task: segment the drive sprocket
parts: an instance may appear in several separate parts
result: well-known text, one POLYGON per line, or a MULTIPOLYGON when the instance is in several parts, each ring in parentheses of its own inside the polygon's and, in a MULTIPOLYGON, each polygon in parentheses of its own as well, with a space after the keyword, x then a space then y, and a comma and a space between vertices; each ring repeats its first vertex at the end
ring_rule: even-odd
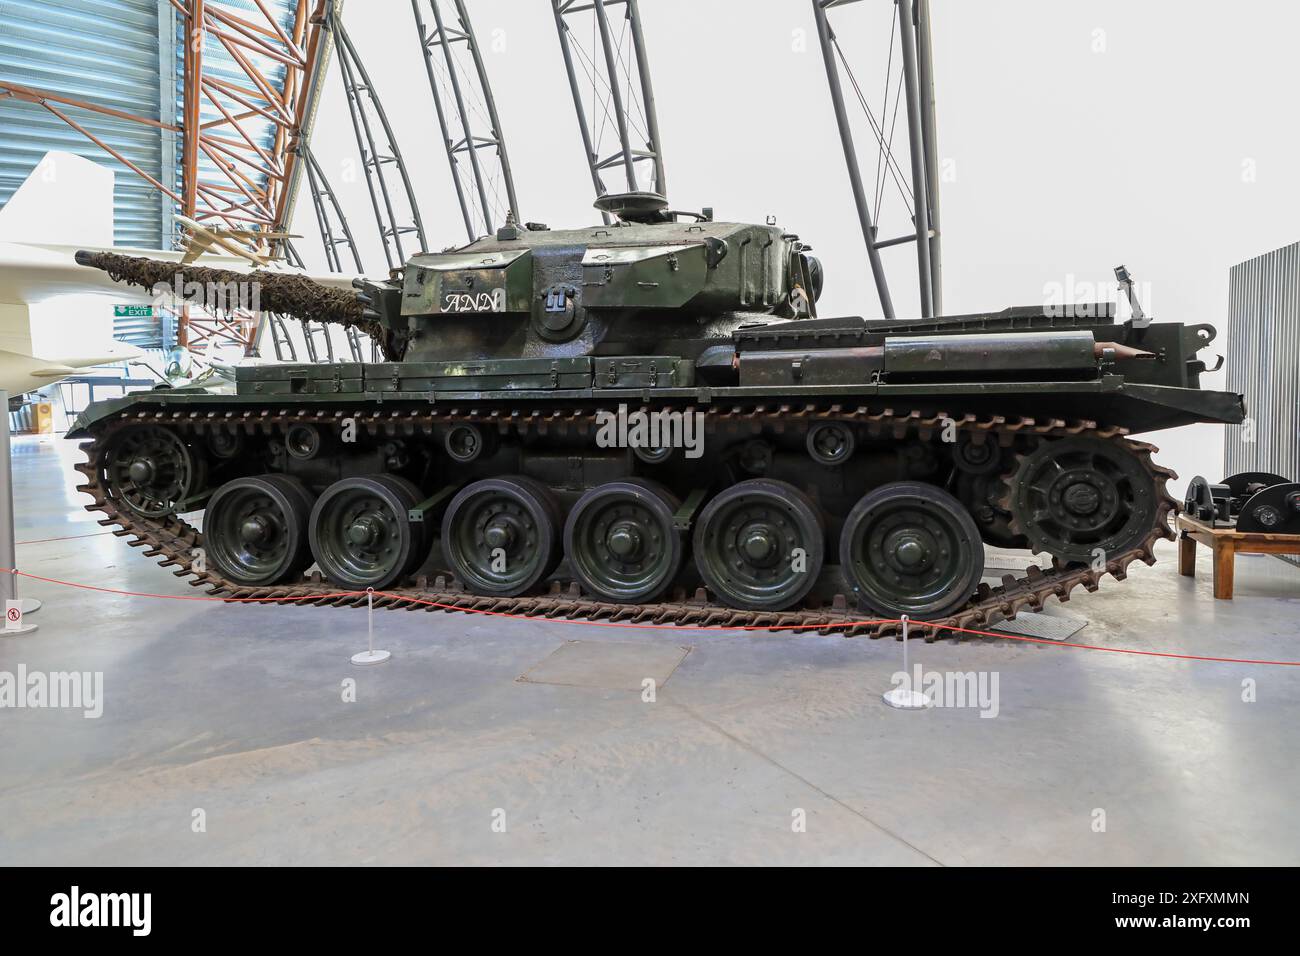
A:
POLYGON ((1016 455, 1016 467, 1006 479, 1002 505, 1011 515, 1011 531, 1026 538, 1033 553, 1045 552, 1064 563, 1103 563, 1142 544, 1156 523, 1162 495, 1152 471, 1142 460, 1143 445, 1083 435, 1039 443, 1035 449, 1016 455))

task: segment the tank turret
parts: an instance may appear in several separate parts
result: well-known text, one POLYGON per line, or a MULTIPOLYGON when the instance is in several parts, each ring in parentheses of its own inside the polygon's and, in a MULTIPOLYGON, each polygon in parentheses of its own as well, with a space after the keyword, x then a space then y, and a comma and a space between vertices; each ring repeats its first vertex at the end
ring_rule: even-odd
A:
POLYGON ((455 249, 413 256, 398 279, 359 283, 373 307, 371 317, 410 336, 409 360, 511 359, 655 353, 669 344, 676 355, 692 360, 742 326, 772 319, 814 315, 819 268, 797 237, 772 226, 714 222, 701 218, 695 221, 629 222, 567 230, 507 224, 491 236, 455 249))

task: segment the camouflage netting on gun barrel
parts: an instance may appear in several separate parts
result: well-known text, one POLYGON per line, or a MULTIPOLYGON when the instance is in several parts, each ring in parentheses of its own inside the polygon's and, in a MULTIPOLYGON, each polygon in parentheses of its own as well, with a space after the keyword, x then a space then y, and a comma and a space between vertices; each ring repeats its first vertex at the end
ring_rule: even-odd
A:
POLYGON ((186 301, 219 312, 229 312, 235 307, 247 308, 251 302, 259 310, 322 323, 331 323, 360 330, 378 343, 387 361, 400 360, 403 344, 380 323, 363 317, 363 307, 352 292, 325 286, 302 275, 261 270, 245 272, 190 265, 105 252, 79 254, 79 263, 105 271, 114 281, 140 286, 151 292, 161 287, 176 293, 186 301), (230 290, 246 288, 256 282, 256 300, 230 301, 230 290))

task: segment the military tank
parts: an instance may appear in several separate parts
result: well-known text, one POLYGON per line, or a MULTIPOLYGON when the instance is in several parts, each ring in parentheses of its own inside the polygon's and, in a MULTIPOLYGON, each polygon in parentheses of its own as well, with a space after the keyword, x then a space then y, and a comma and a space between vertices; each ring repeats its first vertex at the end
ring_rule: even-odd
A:
POLYGON ((86 441, 83 485, 103 523, 215 595, 343 605, 419 606, 525 615, 891 634, 904 614, 935 635, 949 627, 982 627, 1124 574, 1134 560, 1152 563, 1154 542, 1171 536, 1167 471, 1133 435, 1195 422, 1241 422, 1241 396, 1200 389, 1201 352, 1215 337, 1210 325, 1117 321, 1110 308, 1022 308, 913 321, 819 316, 823 269, 807 244, 778 226, 716 222, 710 213, 673 213, 654 195, 626 194, 601 200, 613 224, 571 230, 513 223, 462 247, 417 255, 384 280, 356 279, 351 293, 275 272, 226 273, 104 253, 79 253, 78 261, 145 288, 182 281, 200 303, 225 282, 257 282, 263 310, 362 328, 379 345, 382 362, 263 365, 237 369, 233 395, 199 388, 160 389, 94 403, 68 435, 86 441), (1023 575, 982 584, 986 544, 1047 555, 1023 575), (202 533, 186 517, 202 511, 202 533))

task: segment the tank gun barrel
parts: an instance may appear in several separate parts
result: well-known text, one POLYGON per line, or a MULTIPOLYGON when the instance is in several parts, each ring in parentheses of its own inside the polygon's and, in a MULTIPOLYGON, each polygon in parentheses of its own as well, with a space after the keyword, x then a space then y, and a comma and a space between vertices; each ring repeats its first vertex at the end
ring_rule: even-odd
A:
POLYGON ((170 293, 191 304, 200 305, 216 312, 265 311, 317 322, 358 329, 379 343, 387 360, 398 360, 404 343, 372 313, 368 313, 354 291, 330 287, 300 274, 262 270, 243 272, 112 253, 81 250, 74 257, 79 265, 103 270, 115 281, 140 286, 152 294, 170 293))

